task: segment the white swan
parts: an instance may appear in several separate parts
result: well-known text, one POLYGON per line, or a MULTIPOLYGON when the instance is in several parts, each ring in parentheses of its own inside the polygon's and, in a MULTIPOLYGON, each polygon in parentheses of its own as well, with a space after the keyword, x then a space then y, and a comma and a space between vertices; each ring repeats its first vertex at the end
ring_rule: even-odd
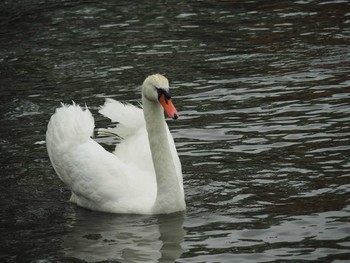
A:
POLYGON ((94 125, 94 120, 88 108, 84 110, 75 104, 68 106, 62 105, 50 119, 46 135, 47 150, 52 164, 59 177, 72 191, 71 201, 80 206, 93 210, 116 213, 157 214, 162 213, 170 213, 185 210, 185 204, 181 166, 174 142, 164 118, 164 108, 170 118, 177 119, 178 114, 171 100, 168 80, 160 74, 148 76, 142 86, 142 99, 143 109, 128 104, 124 104, 108 98, 99 112, 105 116, 118 123, 116 128, 102 130, 103 133, 113 133, 122 138, 113 154, 107 151, 90 137, 93 133, 94 125))

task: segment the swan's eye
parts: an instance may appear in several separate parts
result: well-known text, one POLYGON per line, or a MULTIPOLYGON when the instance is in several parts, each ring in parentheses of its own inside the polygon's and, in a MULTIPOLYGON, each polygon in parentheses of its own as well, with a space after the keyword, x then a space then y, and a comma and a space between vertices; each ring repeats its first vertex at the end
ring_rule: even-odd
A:
POLYGON ((159 88, 156 88, 158 95, 158 101, 163 94, 165 98, 167 100, 171 99, 171 94, 167 91, 163 89, 159 88))

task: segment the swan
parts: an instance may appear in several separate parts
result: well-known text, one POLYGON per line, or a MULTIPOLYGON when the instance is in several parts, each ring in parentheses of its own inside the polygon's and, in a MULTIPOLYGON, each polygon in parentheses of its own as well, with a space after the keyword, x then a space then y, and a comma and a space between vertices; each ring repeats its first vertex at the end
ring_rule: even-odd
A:
POLYGON ((183 185, 181 165, 174 142, 164 117, 164 110, 170 118, 177 119, 179 115, 172 102, 167 78, 159 74, 147 76, 142 86, 142 108, 123 103, 108 98, 98 112, 117 123, 117 128, 100 129, 98 133, 118 136, 120 140, 113 153, 107 151, 99 144, 91 138, 94 128, 94 120, 91 113, 86 106, 82 108, 74 103, 70 105, 61 105, 51 117, 48 124, 46 135, 46 142, 48 154, 52 165, 59 178, 68 186, 72 193, 70 201, 80 206, 91 210, 114 213, 143 214, 161 214, 182 211, 186 208, 183 185))

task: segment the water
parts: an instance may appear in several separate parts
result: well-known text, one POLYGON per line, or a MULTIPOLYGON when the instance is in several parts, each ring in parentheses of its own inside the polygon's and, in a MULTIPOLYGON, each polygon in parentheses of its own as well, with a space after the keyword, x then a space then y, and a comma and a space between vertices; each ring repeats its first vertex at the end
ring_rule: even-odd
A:
MULTIPOLYGON (((350 47, 350 10, 348 1, 192 1, 163 1, 131 3, 127 1, 16 1, 2 2, 0 29, 1 170, 0 257, 2 262, 293 262, 346 262, 350 260, 350 158, 350 47), (82 105, 87 104, 95 116, 98 128, 110 123, 96 112, 106 96, 135 103, 139 100, 139 87, 146 75, 155 72, 166 73, 171 82, 174 101, 181 115, 180 119, 169 122, 183 166, 187 211, 169 216, 138 216, 105 214, 85 210, 67 202, 71 194, 56 176, 49 162, 44 141, 47 122, 59 103, 73 100, 82 105)), ((113 142, 103 141, 108 146, 113 142)))

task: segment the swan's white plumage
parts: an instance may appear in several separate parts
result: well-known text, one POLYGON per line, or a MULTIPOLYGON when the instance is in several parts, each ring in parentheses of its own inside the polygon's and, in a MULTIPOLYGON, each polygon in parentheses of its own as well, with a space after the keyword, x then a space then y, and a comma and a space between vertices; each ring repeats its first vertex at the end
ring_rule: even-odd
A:
MULTIPOLYGON (((71 201, 81 206, 94 210, 118 213, 137 213, 141 214, 168 213, 185 209, 181 166, 171 134, 165 122, 160 121, 160 130, 164 130, 166 139, 162 142, 165 148, 157 142, 150 147, 149 139, 155 138, 159 134, 148 135, 143 109, 116 101, 108 98, 99 112, 113 121, 118 122, 117 127, 109 130, 122 138, 120 143, 116 147, 113 153, 107 151, 90 137, 93 133, 94 125, 94 120, 88 108, 83 109, 77 105, 62 105, 50 119, 46 136, 47 148, 50 159, 55 170, 59 177, 72 191, 71 201), (159 159, 169 167, 169 173, 160 166, 153 165, 159 159), (158 153, 154 153, 152 158, 151 148, 160 149, 158 153), (163 183, 169 181, 169 186, 163 183)), ((159 107, 151 102, 148 108, 159 107)), ((149 104, 145 100, 143 104, 149 104)), ((145 80, 144 89, 147 84, 145 80)))
POLYGON ((142 109, 130 104, 124 103, 108 98, 103 105, 99 111, 101 114, 110 119, 114 122, 118 122, 120 124, 116 128, 110 129, 113 133, 125 139, 127 137, 139 131, 143 126, 145 129, 145 122, 142 109))

